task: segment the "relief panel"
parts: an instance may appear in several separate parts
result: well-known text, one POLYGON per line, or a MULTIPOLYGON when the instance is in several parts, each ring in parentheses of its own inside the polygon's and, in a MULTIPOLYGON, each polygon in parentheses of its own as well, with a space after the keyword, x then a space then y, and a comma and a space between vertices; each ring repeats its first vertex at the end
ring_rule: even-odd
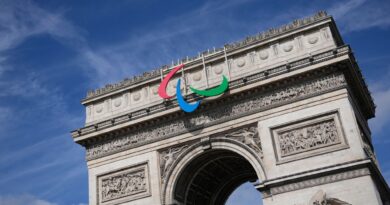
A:
POLYGON ((150 189, 149 176, 149 172, 147 162, 119 170, 97 176, 97 192, 98 204, 103 205, 110 205, 122 203, 135 200, 140 198, 147 197, 151 195, 150 189))
POLYGON ((276 153, 277 162, 281 163, 308 157, 339 149, 348 148, 339 118, 338 112, 333 113, 284 125, 275 128, 271 128, 272 136, 276 153))

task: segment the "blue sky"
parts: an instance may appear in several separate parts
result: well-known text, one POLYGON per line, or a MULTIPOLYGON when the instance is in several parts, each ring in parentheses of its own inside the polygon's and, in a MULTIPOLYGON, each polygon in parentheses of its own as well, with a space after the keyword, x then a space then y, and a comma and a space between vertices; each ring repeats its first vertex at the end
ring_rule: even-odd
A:
MULTIPOLYGON (((319 10, 326 10, 334 16, 346 43, 352 46, 377 105, 377 118, 370 120, 375 148, 384 176, 390 180, 390 141, 386 131, 390 124, 390 42, 388 38, 390 34, 390 1, 362 0, 285 1, 229 0, 203 1, 148 1, 142 0, 92 1, 67 0, 37 1, 0 0, 0 204, 19 205, 25 204, 42 205, 79 205, 88 203, 87 167, 84 159, 85 151, 73 142, 68 132, 83 125, 85 113, 80 101, 89 89, 96 88, 171 62, 175 59, 195 55, 199 52, 214 47, 222 47, 225 43, 239 40, 266 29, 290 22, 294 19, 310 15, 319 10)), ((229 205, 247 204, 260 200, 258 194, 249 184, 245 184, 229 199, 229 205)))

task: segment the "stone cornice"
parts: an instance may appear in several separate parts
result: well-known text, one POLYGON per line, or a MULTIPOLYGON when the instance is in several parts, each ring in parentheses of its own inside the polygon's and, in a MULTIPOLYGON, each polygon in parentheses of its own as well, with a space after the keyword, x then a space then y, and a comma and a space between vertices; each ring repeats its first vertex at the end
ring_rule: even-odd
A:
MULTIPOLYGON (((222 48, 214 49, 211 51, 209 50, 199 53, 199 55, 191 58, 185 58, 169 66, 166 65, 152 71, 143 73, 141 76, 136 76, 130 79, 126 79, 118 83, 114 84, 109 84, 102 88, 100 88, 94 91, 89 91, 86 98, 82 100, 82 103, 87 103, 95 98, 103 96, 112 92, 121 90, 129 88, 138 84, 142 82, 159 80, 161 73, 161 69, 164 72, 168 72, 169 68, 184 63, 182 64, 188 65, 201 64, 202 58, 203 56, 205 60, 212 59, 218 57, 223 57, 224 49, 226 49, 227 55, 230 55, 236 51, 249 46, 263 42, 284 34, 290 33, 297 30, 322 21, 327 19, 331 19, 331 16, 328 16, 325 11, 321 11, 316 14, 312 16, 305 18, 296 20, 289 24, 282 26, 278 28, 273 28, 266 31, 253 36, 247 36, 244 40, 233 43, 227 44, 222 48)), ((339 37, 337 29, 335 30, 336 34, 336 38, 340 45, 343 41, 339 37)))
MULTIPOLYGON (((267 79, 272 79, 272 78, 295 70, 299 70, 311 65, 319 64, 319 63, 345 55, 349 55, 351 51, 349 46, 342 46, 336 49, 327 51, 305 58, 290 62, 288 64, 282 65, 267 69, 252 75, 239 79, 230 82, 230 90, 232 90, 267 79)), ((178 107, 176 102, 173 98, 173 100, 169 100, 164 103, 159 104, 148 107, 144 109, 140 110, 116 117, 82 128, 72 131, 72 135, 77 142, 77 138, 78 138, 87 134, 99 131, 127 122, 132 121, 146 117, 159 112, 165 112, 170 109, 178 107)), ((190 95, 186 97, 189 101, 194 100, 194 95, 190 95)))
POLYGON ((262 182, 256 185, 256 188, 263 193, 264 197, 270 197, 270 196, 287 192, 311 187, 353 178, 363 176, 370 175, 370 161, 366 159, 360 159, 362 160, 357 160, 334 165, 327 167, 323 167, 316 169, 299 173, 291 174, 293 175, 279 177, 274 179, 270 179, 262 182))
POLYGON ((323 167, 303 172, 267 180, 255 185, 258 190, 262 192, 264 198, 271 197, 275 195, 297 190, 325 184, 369 175, 372 177, 379 188, 378 190, 381 194, 383 200, 390 200, 390 190, 383 176, 377 166, 369 159, 361 159, 325 167, 323 167))
POLYGON ((350 54, 350 62, 348 65, 348 71, 349 71, 347 80, 350 85, 355 89, 354 95, 355 99, 358 103, 359 104, 358 108, 363 112, 359 112, 362 113, 366 119, 369 119, 375 117, 375 109, 376 107, 371 95, 371 94, 365 81, 360 68, 356 61, 354 56, 352 52, 350 54))

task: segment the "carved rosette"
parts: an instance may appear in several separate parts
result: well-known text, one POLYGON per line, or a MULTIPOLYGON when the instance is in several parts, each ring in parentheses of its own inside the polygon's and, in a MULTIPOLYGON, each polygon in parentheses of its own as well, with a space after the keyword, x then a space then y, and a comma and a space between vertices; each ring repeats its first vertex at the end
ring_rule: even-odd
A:
POLYGON ((120 151, 170 137, 196 129, 198 127, 203 127, 230 120, 264 109, 274 106, 279 105, 314 95, 345 86, 346 82, 343 74, 334 74, 313 80, 304 82, 287 87, 279 88, 265 92, 252 94, 243 99, 239 99, 233 102, 229 102, 219 107, 178 119, 161 123, 144 129, 113 138, 107 141, 95 143, 87 146, 87 150, 86 154, 88 160, 108 155, 120 151))
POLYGON ((97 177, 97 182, 98 204, 104 205, 109 204, 116 204, 134 200, 140 198, 146 197, 151 195, 150 192, 148 169, 147 163, 139 165, 101 175, 97 177))

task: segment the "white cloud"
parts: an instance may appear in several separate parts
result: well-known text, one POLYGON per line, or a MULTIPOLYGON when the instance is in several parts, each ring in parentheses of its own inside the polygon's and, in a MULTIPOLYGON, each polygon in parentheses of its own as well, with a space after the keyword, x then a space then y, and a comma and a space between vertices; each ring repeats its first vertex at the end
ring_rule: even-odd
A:
MULTIPOLYGON (((0 74, 6 70, 6 64, 7 56, 1 52, 17 46, 30 37, 41 34, 48 34, 61 43, 72 48, 79 53, 80 58, 77 63, 90 78, 92 87, 101 86, 109 82, 115 82, 127 76, 168 63, 170 59, 180 53, 195 54, 193 49, 200 48, 202 39, 192 35, 191 42, 184 42, 187 38, 186 34, 202 31, 216 21, 215 14, 219 12, 236 7, 251 0, 243 1, 224 1, 208 2, 198 9, 160 22, 159 26, 152 28, 146 28, 130 35, 128 39, 106 47, 92 48, 84 37, 85 31, 68 21, 61 12, 50 12, 39 7, 31 1, 16 1, 2 1, 0 8, 0 62, 0 74), (148 58, 153 60, 144 61, 148 58)), ((349 0, 334 4, 329 10, 341 23, 344 31, 352 31, 377 26, 389 26, 390 18, 387 14, 387 7, 361 0, 349 0)), ((237 28, 242 28, 242 22, 234 23, 234 19, 220 21, 219 23, 236 24, 237 28)), ((273 21, 280 21, 288 16, 282 15, 282 17, 276 17, 273 21)), ((312 13, 313 7, 302 13, 312 13)), ((226 32, 222 35, 233 35, 226 32)))
POLYGON ((362 30, 374 27, 387 28, 390 26, 390 16, 388 12, 390 8, 390 3, 387 1, 378 1, 356 0, 349 0, 347 1, 341 1, 332 6, 329 10, 329 13, 332 14, 340 25, 342 32, 346 33, 349 32, 362 30))
MULTIPOLYGON (((381 136, 386 129, 386 128, 390 123, 390 83, 388 80, 390 76, 390 67, 387 68, 388 72, 368 82, 370 91, 372 92, 372 96, 374 100, 376 107, 376 115, 374 119, 369 120, 369 124, 372 131, 373 135, 377 135, 381 136)), ((382 142, 390 142, 388 139, 376 139, 382 142)))
MULTIPOLYGON (((49 136, 37 136, 37 133, 48 133, 50 129, 71 127, 75 128, 81 125, 83 116, 73 116, 69 111, 63 95, 57 88, 46 84, 47 75, 41 75, 31 68, 21 75, 15 75, 10 78, 6 78, 6 72, 12 69, 12 65, 7 60, 12 57, 6 52, 17 47, 30 38, 40 35, 47 35, 76 50, 81 46, 86 45, 82 30, 67 21, 61 12, 50 12, 38 6, 33 1, 0 1, 0 99, 4 105, 0 105, 0 132, 5 134, 0 134, 1 140, 10 137, 14 131, 10 128, 25 123, 25 119, 34 119, 41 117, 46 119, 44 130, 37 130, 32 137, 28 135, 32 133, 24 133, 23 136, 18 136, 18 140, 34 137, 34 141, 46 139, 31 146, 26 146, 6 156, 0 157, 2 168, 21 166, 25 168, 14 172, 9 172, 0 179, 0 184, 9 184, 9 181, 23 179, 30 175, 37 175, 27 180, 33 181, 41 176, 35 174, 40 173, 49 169, 55 170, 63 166, 74 167, 76 153, 80 155, 80 148, 72 143, 71 147, 67 146, 71 140, 68 132, 56 134, 60 136, 51 141, 49 136), (58 156, 42 154, 42 150, 51 150, 55 149, 58 156), (13 98, 19 101, 27 104, 20 106, 13 104, 13 98), (34 155, 34 160, 29 159, 34 155)), ((80 166, 66 170, 62 170, 63 178, 59 181, 57 176, 46 176, 44 183, 50 183, 54 186, 60 186, 69 181, 70 178, 85 174, 86 166, 80 166)), ((48 205, 53 204, 28 195, 18 196, 0 196, 0 204, 19 205, 17 204, 48 205)), ((26 188, 28 186, 38 186, 34 183, 27 183, 24 190, 34 190, 34 187, 26 188)), ((35 129, 41 129, 39 122, 32 122, 37 124, 35 129)))
POLYGON ((0 34, 0 52, 17 46, 31 36, 42 34, 49 34, 54 37, 71 39, 74 41, 84 41, 78 33, 78 29, 64 19, 61 13, 51 13, 35 5, 33 2, 29 1, 13 0, 15 1, 2 1, 0 4, 0 27, 1 25, 0 34))
POLYGON ((12 80, 3 79, 0 83, 0 88, 2 91, 0 94, 0 98, 3 97, 22 97, 26 98, 33 97, 41 95, 48 95, 50 91, 45 87, 42 84, 39 80, 37 75, 31 74, 26 74, 24 78, 21 80, 12 80))
POLYGON ((347 15, 349 15, 349 13, 359 7, 367 1, 368 0, 343 0, 345 1, 340 1, 334 5, 329 9, 329 12, 336 18, 341 18, 347 15))
POLYGON ((379 134, 384 131, 384 130, 390 123, 390 87, 385 88, 387 89, 380 90, 376 90, 372 93, 376 106, 377 106, 376 111, 376 117, 371 120, 370 121, 370 126, 374 135, 379 134))
POLYGON ((4 136, 5 136, 6 130, 7 130, 6 126, 8 123, 12 123, 11 121, 14 119, 13 110, 12 108, 4 106, 0 106, 0 139, 4 136))
MULTIPOLYGON (((74 26, 64 18, 60 12, 55 13, 49 12, 39 7, 30 1, 15 0, 11 1, 0 1, 0 91, 0 97, 14 97, 56 96, 58 97, 51 88, 47 88, 43 83, 40 76, 32 71, 35 69, 28 69, 26 74, 25 72, 22 77, 11 79, 4 78, 4 73, 12 69, 12 65, 6 61, 11 57, 6 53, 11 49, 15 48, 30 38, 38 35, 47 34, 56 39, 66 39, 67 44, 74 45, 84 43, 84 39, 80 34, 82 31, 74 26)), ((50 99, 55 101, 54 97, 50 99)))
POLYGON ((56 203, 52 203, 45 200, 40 199, 34 196, 25 194, 26 195, 22 195, 4 196, 0 196, 0 204, 5 205, 27 205, 25 204, 34 205, 57 205, 56 203))
POLYGON ((7 120, 10 115, 11 117, 12 111, 10 108, 6 107, 0 107, 0 114, 1 112, 0 118, 0 122, 6 121, 7 120))

